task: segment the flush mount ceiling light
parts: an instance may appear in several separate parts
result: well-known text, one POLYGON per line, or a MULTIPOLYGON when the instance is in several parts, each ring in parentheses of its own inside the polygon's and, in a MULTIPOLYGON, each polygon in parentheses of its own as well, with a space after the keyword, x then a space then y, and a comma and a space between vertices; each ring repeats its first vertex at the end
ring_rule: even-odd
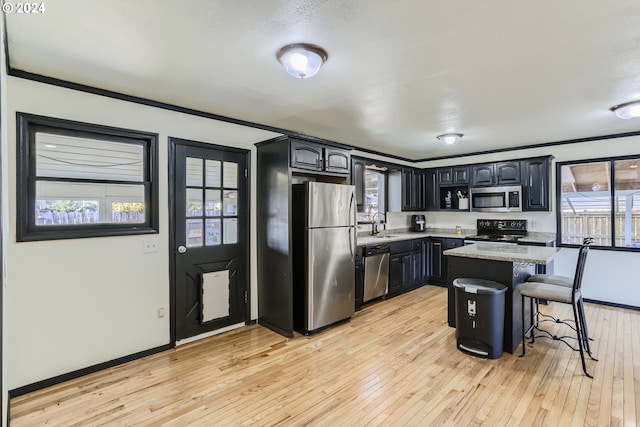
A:
POLYGON ((463 135, 464 134, 456 133, 446 133, 448 134, 444 134, 437 136, 438 139, 448 145, 453 145, 459 142, 463 135))
POLYGON ((276 56, 278 60, 283 66, 288 74, 294 77, 302 79, 314 76, 319 70, 323 63, 327 60, 328 56, 327 52, 322 48, 313 44, 299 43, 284 46, 277 51, 276 56))
POLYGON ((640 117, 640 101, 629 102, 611 107, 611 111, 615 113, 618 118, 622 119, 627 119, 636 118, 640 117))

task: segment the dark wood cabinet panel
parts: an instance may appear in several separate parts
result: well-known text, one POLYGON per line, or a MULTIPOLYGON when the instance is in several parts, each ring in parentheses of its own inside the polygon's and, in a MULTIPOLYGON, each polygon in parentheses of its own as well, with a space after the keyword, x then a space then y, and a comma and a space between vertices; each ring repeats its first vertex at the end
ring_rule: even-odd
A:
POLYGON ((430 247, 431 263, 431 273, 430 277, 431 281, 437 284, 442 284, 444 281, 443 256, 442 253, 444 249, 444 239, 431 239, 430 247))
POLYGON ((359 245, 356 250, 355 263, 355 310, 360 310, 363 303, 364 291, 364 268, 363 247, 359 245))
POLYGON ((480 164, 471 166, 472 180, 472 186, 487 186, 495 184, 495 164, 491 163, 492 164, 480 164))
POLYGON ((291 140, 290 144, 291 156, 291 166, 293 167, 317 171, 323 171, 323 147, 319 145, 295 140, 291 140))
POLYGON ((520 161, 514 161, 510 162, 500 162, 496 164, 495 168, 497 179, 497 185, 516 185, 520 184, 521 180, 520 165, 520 161))
POLYGON ((324 147, 324 170, 328 172, 345 173, 349 173, 350 152, 346 150, 330 147, 324 147))
POLYGON ((469 177, 469 167, 465 166, 461 167, 452 167, 453 184, 455 185, 468 184, 470 180, 469 177))
POLYGON ((299 140, 290 139, 290 160, 292 168, 296 168, 321 172, 327 172, 348 174, 350 163, 350 152, 347 150, 299 140))
POLYGON ((523 194, 523 210, 528 211, 550 211, 549 194, 549 181, 550 157, 544 157, 542 158, 526 159, 521 162, 523 194))
POLYGON ((429 169, 423 171, 425 185, 425 210, 437 210, 440 208, 439 199, 439 193, 437 179, 437 171, 433 169, 429 169))
POLYGON ((388 295, 391 296, 396 294, 400 292, 402 288, 403 274, 402 255, 391 255, 389 265, 389 278, 388 295))
POLYGON ((443 252, 448 249, 452 249, 464 245, 463 239, 449 238, 445 239, 439 238, 432 238, 430 246, 431 254, 430 253, 431 265, 431 271, 430 282, 439 285, 444 286, 446 281, 447 269, 447 256, 443 255, 443 252))
POLYGON ((422 172, 424 171, 411 168, 403 168, 402 173, 402 211, 421 211, 426 209, 427 198, 426 195, 426 175, 422 172))
POLYGON ((355 196, 357 208, 358 212, 362 212, 364 207, 365 193, 364 177, 365 169, 365 160, 355 159, 352 158, 351 163, 351 184, 355 186, 355 196))
POLYGON ((453 184, 453 175, 452 168, 450 167, 448 168, 444 168, 440 169, 440 167, 437 171, 438 175, 438 181, 439 185, 449 185, 453 184))

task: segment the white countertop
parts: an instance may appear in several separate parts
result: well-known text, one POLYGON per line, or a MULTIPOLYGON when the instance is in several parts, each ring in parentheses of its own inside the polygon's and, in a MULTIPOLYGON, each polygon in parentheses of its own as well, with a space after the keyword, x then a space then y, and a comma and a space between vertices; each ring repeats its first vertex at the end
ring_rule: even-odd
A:
POLYGON ((397 241, 432 237, 441 238, 453 238, 464 239, 465 235, 461 234, 456 234, 453 229, 451 233, 445 232, 432 231, 418 232, 406 232, 404 231, 400 232, 388 231, 375 236, 370 235, 357 237, 357 245, 359 246, 372 245, 397 241))
POLYGON ((516 245, 504 245, 492 243, 479 243, 468 245, 457 248, 445 250, 443 255, 492 260, 514 262, 519 262, 545 265, 552 261, 553 259, 564 248, 538 246, 516 245))
MULTIPOLYGON (((464 239, 467 235, 475 234, 464 229, 462 234, 456 234, 454 228, 447 232, 447 229, 436 229, 422 232, 400 231, 396 232, 392 230, 385 231, 376 236, 366 235, 361 235, 357 237, 357 246, 375 245, 380 243, 432 237, 437 238, 449 238, 464 239)), ((519 238, 519 242, 525 243, 542 244, 546 244, 555 240, 554 238, 540 237, 530 237, 528 236, 519 238)))

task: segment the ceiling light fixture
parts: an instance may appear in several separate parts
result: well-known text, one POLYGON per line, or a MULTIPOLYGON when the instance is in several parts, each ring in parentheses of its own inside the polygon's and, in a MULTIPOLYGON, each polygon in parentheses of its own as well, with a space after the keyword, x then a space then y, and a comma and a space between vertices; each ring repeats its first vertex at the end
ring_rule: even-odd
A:
POLYGON ((623 119, 627 119, 636 118, 640 117, 640 101, 633 101, 626 103, 622 104, 611 107, 610 110, 615 113, 618 118, 623 119))
POLYGON ((327 60, 328 56, 327 52, 322 48, 313 44, 301 43, 297 43, 284 46, 277 51, 276 56, 278 60, 283 66, 288 74, 294 77, 302 79, 311 77, 315 75, 323 64, 327 60))
POLYGON ((463 135, 464 134, 456 133, 446 133, 448 134, 444 134, 437 136, 438 139, 448 145, 453 145, 459 142, 463 135))

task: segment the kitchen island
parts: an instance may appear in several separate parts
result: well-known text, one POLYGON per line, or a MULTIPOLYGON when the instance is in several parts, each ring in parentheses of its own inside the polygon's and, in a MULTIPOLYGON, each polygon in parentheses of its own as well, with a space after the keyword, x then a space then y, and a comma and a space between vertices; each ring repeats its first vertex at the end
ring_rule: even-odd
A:
MULTIPOLYGON (((563 248, 532 246, 525 246, 490 243, 478 243, 444 251, 443 255, 448 256, 447 282, 448 290, 448 325, 455 328, 455 297, 453 285, 453 280, 460 277, 491 280, 506 285, 504 328, 503 350, 512 354, 521 342, 521 318, 523 309, 519 291, 519 285, 525 282, 531 274, 535 274, 535 265, 548 265, 563 248)), ((524 314, 528 313, 527 307, 524 314)))

